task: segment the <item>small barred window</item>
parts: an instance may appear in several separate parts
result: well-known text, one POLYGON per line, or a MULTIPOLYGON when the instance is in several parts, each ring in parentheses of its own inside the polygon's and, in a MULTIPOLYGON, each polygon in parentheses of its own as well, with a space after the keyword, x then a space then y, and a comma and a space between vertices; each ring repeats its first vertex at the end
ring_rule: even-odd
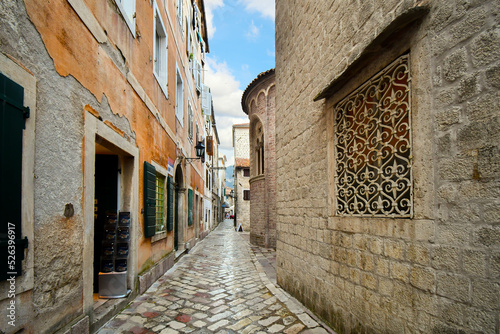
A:
POLYGON ((409 54, 402 56, 373 77, 352 93, 335 105, 335 155, 336 159, 335 184, 336 215, 388 217, 412 217, 413 208, 410 99, 410 87, 409 54))

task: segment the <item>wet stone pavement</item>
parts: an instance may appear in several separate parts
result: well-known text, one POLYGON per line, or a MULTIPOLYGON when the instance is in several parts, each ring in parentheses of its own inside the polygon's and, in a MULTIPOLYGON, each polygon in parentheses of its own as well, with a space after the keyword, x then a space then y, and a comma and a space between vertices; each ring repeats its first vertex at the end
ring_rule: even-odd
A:
POLYGON ((310 315, 302 305, 272 283, 273 278, 273 253, 268 250, 251 247, 244 233, 235 232, 232 221, 226 220, 177 263, 142 295, 137 297, 130 305, 99 330, 98 334, 125 333, 143 334, 150 333, 170 334, 176 333, 333 333, 330 329, 324 327, 310 315))

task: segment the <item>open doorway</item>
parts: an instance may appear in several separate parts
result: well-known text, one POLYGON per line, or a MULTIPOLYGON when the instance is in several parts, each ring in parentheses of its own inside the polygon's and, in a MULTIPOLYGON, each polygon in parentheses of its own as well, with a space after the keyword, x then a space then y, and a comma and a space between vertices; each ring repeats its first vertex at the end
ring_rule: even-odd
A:
MULTIPOLYGON (((99 272, 108 270, 112 271, 114 268, 114 264, 112 260, 107 263, 105 259, 114 249, 114 241, 105 241, 110 239, 111 235, 105 235, 105 227, 108 218, 114 216, 116 220, 118 208, 118 185, 119 181, 118 177, 119 163, 119 159, 117 155, 109 154, 96 154, 95 163, 95 190, 94 203, 95 207, 94 222, 94 293, 99 293, 99 272)), ((106 152, 102 148, 99 152, 106 152)))
POLYGON ((92 247, 93 251, 93 268, 92 285, 94 307, 98 307, 109 299, 117 299, 126 297, 131 291, 133 285, 129 269, 132 260, 130 254, 134 253, 134 247, 131 243, 133 228, 132 196, 133 190, 134 157, 115 145, 96 135, 94 163, 94 219, 92 247))

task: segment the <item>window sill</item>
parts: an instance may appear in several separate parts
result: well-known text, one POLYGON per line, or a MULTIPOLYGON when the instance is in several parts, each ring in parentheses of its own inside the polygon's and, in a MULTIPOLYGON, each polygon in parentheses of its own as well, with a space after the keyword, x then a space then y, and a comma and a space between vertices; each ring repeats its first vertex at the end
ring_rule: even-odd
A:
POLYGON ((165 231, 161 232, 160 232, 151 237, 151 243, 153 243, 167 238, 167 232, 165 231))
POLYGON ((251 183, 261 180, 265 180, 265 174, 261 174, 250 178, 249 182, 251 183))

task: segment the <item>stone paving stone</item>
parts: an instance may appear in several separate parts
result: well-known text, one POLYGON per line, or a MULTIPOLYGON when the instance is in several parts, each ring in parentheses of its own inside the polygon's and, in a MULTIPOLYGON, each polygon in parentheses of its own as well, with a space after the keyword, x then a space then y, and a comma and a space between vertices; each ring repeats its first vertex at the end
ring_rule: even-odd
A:
POLYGON ((246 318, 239 321, 235 324, 227 327, 230 329, 235 330, 240 330, 240 329, 249 325, 252 323, 252 320, 248 318, 246 318))
POLYGON ((247 334, 270 333, 284 333, 288 334, 307 333, 333 333, 326 330, 306 313, 306 309, 299 303, 271 281, 272 277, 268 273, 275 263, 273 251, 248 245, 248 236, 235 232, 231 221, 225 221, 185 255, 164 275, 142 295, 137 297, 129 306, 96 333, 100 334, 119 333, 164 334, 187 333, 243 333, 247 334))
POLYGON ((312 328, 317 327, 318 325, 318 323, 311 318, 308 314, 304 313, 296 315, 298 316, 298 317, 307 327, 312 328))
POLYGON ((165 329, 158 333, 163 334, 175 334, 179 333, 179 332, 170 328, 166 328, 168 329, 165 329))
POLYGON ((177 321, 172 321, 168 323, 168 327, 169 325, 171 328, 178 329, 182 328, 186 326, 185 324, 177 321))
POLYGON ((207 328, 212 331, 216 330, 221 327, 226 325, 229 324, 229 321, 224 319, 225 320, 220 320, 220 321, 208 327, 207 328))
POLYGON ((268 332, 272 333, 276 333, 281 331, 281 330, 285 328, 285 326, 279 324, 276 324, 272 325, 272 326, 268 328, 268 332))
POLYGON ((306 327, 302 324, 296 324, 290 327, 286 330, 283 332, 286 334, 296 334, 303 330, 306 327))

